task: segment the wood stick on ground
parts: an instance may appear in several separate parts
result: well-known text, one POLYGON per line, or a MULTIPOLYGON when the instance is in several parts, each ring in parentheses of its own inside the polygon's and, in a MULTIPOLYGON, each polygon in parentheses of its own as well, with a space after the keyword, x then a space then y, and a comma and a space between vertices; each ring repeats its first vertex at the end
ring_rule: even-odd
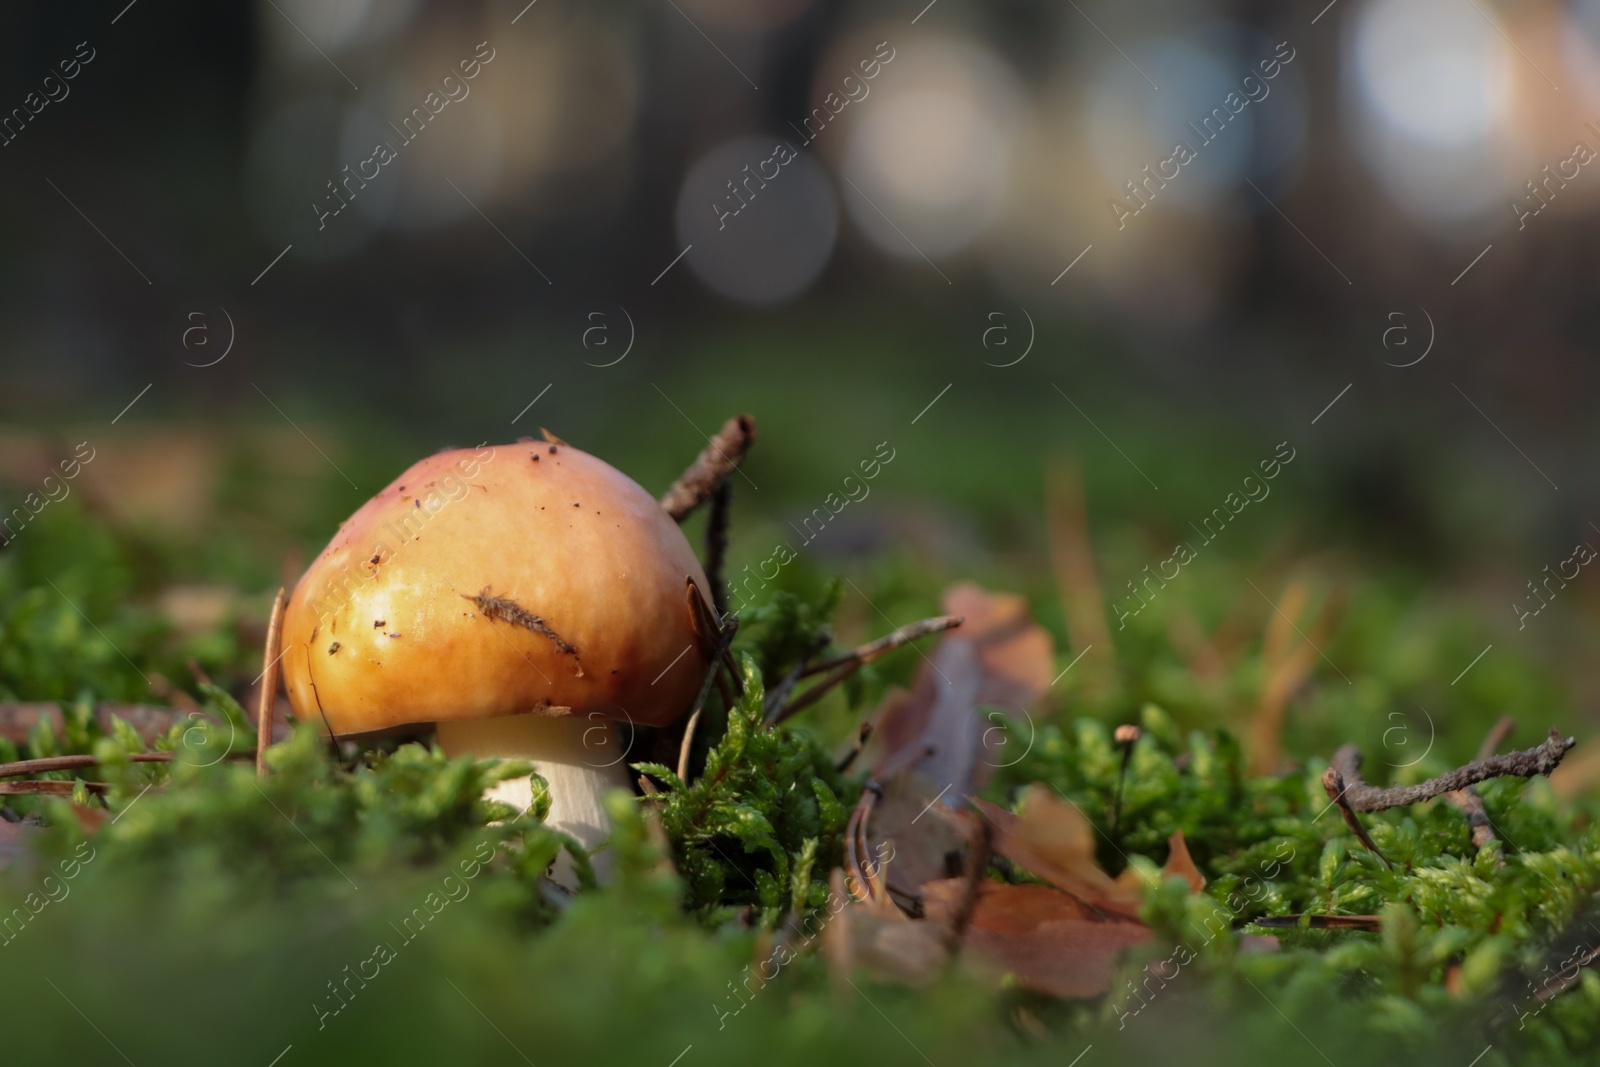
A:
MULTIPOLYGON (((91 754, 46 757, 0 764, 0 778, 82 769, 98 765, 101 761, 91 754)), ((169 762, 174 757, 172 752, 133 753, 127 758, 132 762, 169 762)))
MULTIPOLYGON (((689 782, 689 764, 694 736, 713 682, 719 678, 721 663, 720 655, 727 650, 738 628, 737 617, 730 617, 723 625, 716 654, 711 657, 711 662, 699 692, 693 711, 688 720, 680 744, 677 775, 687 788, 689 782)), ((725 692, 723 697, 731 709, 732 703, 729 694, 725 692)))
POLYGON ((1536 747, 1476 760, 1458 769, 1416 785, 1381 789, 1365 783, 1360 776, 1361 754, 1354 744, 1342 746, 1334 755, 1329 769, 1338 772, 1345 781, 1344 800, 1356 812, 1376 812, 1425 801, 1495 777, 1549 775, 1561 762, 1566 753, 1575 743, 1575 738, 1563 738, 1553 727, 1547 739, 1536 747))
POLYGON ((838 667, 849 665, 857 668, 873 661, 887 652, 925 636, 959 626, 965 619, 960 615, 941 615, 920 620, 899 628, 885 636, 866 643, 847 653, 833 659, 810 666, 801 673, 802 678, 832 670, 838 667))
POLYGON ((871 852, 865 833, 878 799, 883 795, 882 787, 870 779, 865 783, 862 795, 847 824, 845 836, 846 881, 851 899, 859 901, 873 901, 879 898, 879 872, 875 861, 862 861, 871 852))
POLYGON ((272 721, 278 687, 281 656, 281 638, 287 599, 287 591, 280 586, 271 610, 263 656, 264 662, 258 703, 256 765, 258 776, 265 776, 267 772, 264 755, 272 740, 272 721))
MULTIPOLYGON (((1498 859, 1500 851, 1495 844, 1496 837, 1483 800, 1474 786, 1469 786, 1443 794, 1443 799, 1465 815, 1470 829, 1472 843, 1478 851, 1491 848, 1498 859)), ((1515 719, 1509 716, 1502 716, 1490 731, 1479 750, 1478 757, 1480 761, 1490 758, 1509 737, 1516 725, 1515 719)))
POLYGON ((833 669, 831 673, 783 707, 769 710, 766 716, 768 724, 779 723, 821 699, 826 693, 865 665, 887 652, 920 638, 959 626, 964 621, 962 616, 943 615, 921 620, 900 628, 886 636, 865 644, 842 656, 806 669, 802 677, 833 669))
MULTIPOLYGON (((689 766, 692 744, 703 709, 703 696, 702 704, 697 706, 689 717, 680 745, 677 767, 678 778, 687 786, 688 782, 689 766)), ((717 667, 713 665, 711 669, 714 673, 717 667)))
POLYGON ((752 416, 745 414, 731 417, 710 441, 706 447, 660 500, 660 505, 677 521, 681 522, 698 507, 710 499, 717 486, 730 475, 743 459, 756 437, 756 424, 752 416))
POLYGON ((1345 929, 1372 932, 1381 932, 1381 917, 1376 915, 1310 914, 1290 914, 1279 916, 1265 916, 1252 920, 1248 924, 1267 928, 1290 929, 1298 928, 1303 924, 1310 929, 1345 929))
POLYGON ((75 780, 70 781, 50 780, 26 780, 13 782, 0 782, 0 795, 71 795, 77 786, 82 785, 90 793, 103 795, 111 789, 110 783, 75 780))
POLYGON ((1392 869, 1393 865, 1378 847, 1360 822, 1347 797, 1349 787, 1342 773, 1335 766, 1329 766, 1322 775, 1322 784, 1331 801, 1340 809, 1341 815, 1348 826, 1366 848, 1383 860, 1386 865, 1392 869))
POLYGON ((838 762, 837 769, 841 774, 847 772, 861 753, 875 730, 874 724, 868 720, 863 720, 860 725, 857 737, 850 750, 838 762))
POLYGON ((963 884, 945 934, 945 946, 953 954, 958 950, 975 910, 984 876, 989 867, 994 844, 994 827, 987 818, 980 818, 975 829, 974 840, 964 856, 963 884))
POLYGON ((801 657, 766 694, 763 721, 770 724, 778 710, 785 705, 799 681, 805 674, 817 655, 831 643, 831 633, 825 629, 801 657))
POLYGON ((728 612, 728 597, 726 584, 723 578, 723 570, 728 538, 728 530, 731 495, 731 483, 725 476, 712 492, 707 526, 705 532, 705 569, 710 585, 715 613, 720 618, 728 612))

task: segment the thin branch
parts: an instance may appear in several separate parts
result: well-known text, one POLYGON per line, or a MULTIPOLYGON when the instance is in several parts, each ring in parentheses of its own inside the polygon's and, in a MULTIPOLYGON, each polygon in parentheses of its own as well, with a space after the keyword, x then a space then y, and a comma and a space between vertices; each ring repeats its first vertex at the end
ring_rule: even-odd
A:
POLYGON ((922 637, 959 626, 963 621, 963 617, 946 615, 921 620, 900 628, 884 637, 860 646, 848 654, 806 669, 801 676, 807 676, 831 669, 831 673, 785 706, 769 711, 765 717, 768 724, 779 723, 821 699, 826 693, 865 665, 887 652, 922 637))
POLYGON ((1360 776, 1361 754, 1355 745, 1344 745, 1335 753, 1330 768, 1341 774, 1345 782, 1344 797, 1350 808, 1359 812, 1376 812, 1429 800, 1492 778, 1507 776, 1528 777, 1551 774, 1575 742, 1574 738, 1563 738, 1553 728, 1544 743, 1533 748, 1476 760, 1458 769, 1416 785, 1381 789, 1365 783, 1360 776))
POLYGON ((68 781, 54 780, 26 780, 14 782, 0 782, 0 795, 71 795, 78 786, 82 786, 90 793, 103 795, 111 789, 110 783, 75 780, 68 781))
MULTIPOLYGON (((1470 786, 1443 794, 1443 799, 1465 815, 1470 829, 1471 840, 1475 848, 1480 851, 1490 847, 1498 860, 1500 853, 1495 845, 1496 837, 1482 797, 1474 786, 1470 786)), ((1504 715, 1491 729, 1479 750, 1478 759, 1483 760, 1493 756, 1499 748, 1509 737, 1516 725, 1516 719, 1504 715)))
POLYGON ((798 682, 803 677, 816 656, 832 642, 831 633, 825 628, 800 658, 766 694, 763 721, 769 724, 773 721, 773 717, 787 702, 798 682))
POLYGON ((885 636, 862 645, 839 657, 810 666, 800 674, 802 678, 825 672, 841 666, 850 665, 857 668, 873 661, 885 653, 922 637, 957 627, 964 621, 964 617, 955 615, 941 615, 920 620, 899 628, 885 636))
POLYGON ((744 458, 756 436, 756 424, 752 416, 746 414, 730 418, 662 498, 659 503, 675 520, 681 522, 698 507, 710 499, 717 486, 727 478, 744 458))
MULTIPOLYGON (((696 700, 693 711, 688 720, 680 745, 677 771, 678 777, 687 788, 689 782, 688 771, 693 739, 712 685, 720 676, 721 656, 731 644, 738 627, 737 617, 729 617, 722 628, 715 653, 710 657, 711 661, 696 700)), ((730 710, 734 704, 725 691, 724 698, 730 710)))
POLYGON ((287 600, 286 590, 280 586, 271 610, 263 655, 264 663, 257 713, 257 730, 256 767, 258 776, 266 776, 265 754, 272 741, 273 713, 279 681, 282 631, 287 600))
POLYGON ((1374 842, 1359 820, 1347 797, 1349 787, 1344 777, 1336 767, 1330 766, 1325 771, 1321 780, 1326 793, 1339 809, 1346 824, 1366 848, 1383 860, 1386 865, 1392 869, 1393 864, 1374 842))
POLYGON ((1313 929, 1345 929, 1372 932, 1381 932, 1381 917, 1376 915, 1310 914, 1290 914, 1278 916, 1264 916, 1251 920, 1246 924, 1270 928, 1299 928, 1303 923, 1305 927, 1313 929))
POLYGON ((836 769, 842 774, 849 770, 862 751, 875 730, 874 724, 870 721, 865 720, 861 722, 856 740, 849 751, 839 761, 836 769))
POLYGON ((711 588, 714 609, 719 618, 725 615, 728 609, 727 588, 722 576, 728 540, 728 530, 731 495, 731 482, 724 477, 712 491, 708 521, 705 533, 705 569, 711 588))
POLYGON ((883 796, 883 788, 870 778, 864 785, 862 795, 847 824, 845 836, 845 863, 850 896, 857 901, 873 901, 878 899, 881 887, 878 866, 875 862, 864 862, 863 858, 870 852, 865 829, 870 821, 878 800, 883 796))
POLYGON ((994 827, 988 819, 979 819, 971 848, 967 850, 964 859, 965 866, 960 894, 951 915, 944 937, 946 947, 952 954, 958 950, 975 911, 980 892, 980 886, 989 867, 994 844, 994 827))
MULTIPOLYGON (((83 754, 46 757, 0 764, 0 778, 82 769, 99 765, 101 761, 93 755, 83 754)), ((172 752, 131 753, 128 758, 132 762, 168 762, 174 757, 172 752)))
POLYGON ((678 779, 688 786, 689 765, 693 741, 703 710, 703 706, 697 706, 689 718, 681 741, 677 766, 678 779))

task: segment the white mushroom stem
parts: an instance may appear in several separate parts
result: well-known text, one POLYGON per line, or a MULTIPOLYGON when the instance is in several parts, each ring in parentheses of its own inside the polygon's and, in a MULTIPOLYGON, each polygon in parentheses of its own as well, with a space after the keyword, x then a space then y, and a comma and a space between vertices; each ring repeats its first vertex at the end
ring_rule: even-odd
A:
MULTIPOLYGON (((586 850, 592 850, 611 836, 612 826, 603 804, 604 793, 613 789, 630 790, 626 760, 609 722, 601 717, 522 715, 438 722, 436 740, 447 756, 472 755, 481 759, 504 758, 531 762, 549 786, 550 808, 544 824, 573 836, 586 850)), ((504 780, 484 792, 486 797, 526 812, 533 800, 529 777, 504 780)), ((552 878, 570 888, 576 888, 576 874, 570 856, 563 850, 553 867, 552 878)), ((592 857, 596 876, 600 882, 610 881, 612 865, 610 853, 605 850, 592 857)))

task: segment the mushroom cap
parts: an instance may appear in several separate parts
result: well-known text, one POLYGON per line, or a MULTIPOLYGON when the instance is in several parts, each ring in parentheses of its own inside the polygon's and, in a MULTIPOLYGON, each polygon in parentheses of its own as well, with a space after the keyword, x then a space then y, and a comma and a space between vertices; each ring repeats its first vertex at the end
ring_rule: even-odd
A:
POLYGON ((334 734, 360 733, 407 724, 533 713, 607 718, 647 725, 666 725, 686 713, 710 663, 686 580, 709 592, 707 578, 679 527, 642 487, 605 462, 563 443, 526 443, 440 452, 413 465, 347 519, 297 584, 284 616, 282 666, 287 694, 298 718, 323 721, 334 734))

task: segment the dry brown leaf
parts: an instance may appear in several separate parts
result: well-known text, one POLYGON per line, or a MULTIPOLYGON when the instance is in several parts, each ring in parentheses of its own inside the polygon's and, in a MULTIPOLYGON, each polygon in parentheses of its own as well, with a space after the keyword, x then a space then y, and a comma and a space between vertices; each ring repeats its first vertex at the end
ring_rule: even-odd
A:
POLYGON ((1205 877, 1195 864, 1189 852, 1184 835, 1181 829, 1174 832, 1169 838, 1169 855, 1163 870, 1163 877, 1181 876, 1195 893, 1201 892, 1207 883, 1205 877))
POLYGON ((886 898, 857 902, 845 892, 846 880, 842 871, 836 870, 830 878, 833 899, 847 901, 824 928, 822 950, 836 986, 846 982, 858 964, 876 979, 920 986, 937 978, 950 959, 940 925, 912 920, 886 898))
POLYGON ((944 612, 964 616, 962 628, 950 637, 970 641, 978 647, 983 683, 979 703, 1028 706, 1044 695, 1052 680, 1055 649, 1050 633, 1031 619, 1025 598, 1016 594, 987 592, 975 583, 965 582, 949 588, 943 599, 944 612))
POLYGON ((1024 711, 1049 689, 1055 649, 1049 633, 1030 619, 1024 599, 1018 595, 990 593, 971 583, 961 583, 948 590, 942 602, 945 612, 963 616, 962 626, 945 634, 919 672, 912 692, 892 694, 885 702, 875 737, 881 753, 874 770, 880 781, 909 766, 952 785, 959 795, 982 781, 973 778, 999 764, 999 759, 981 760, 985 730, 993 724, 976 713, 982 704, 1024 711))
MULTIPOLYGON (((1071 896, 1046 886, 981 883, 963 943, 964 951, 981 970, 995 976, 1014 975, 1024 986, 1065 999, 1098 996, 1109 991, 1117 955, 1127 948, 1153 939, 1153 933, 1141 923, 1093 917, 1093 912, 1071 896)), ((924 886, 924 902, 931 924, 948 922, 964 887, 962 879, 949 879, 924 886)))
POLYGON ((979 712, 985 705, 1024 711, 1041 697, 1050 684, 1055 649, 1049 633, 1030 619, 1025 600, 1018 595, 990 593, 969 582, 948 589, 943 602, 946 612, 965 617, 961 627, 945 634, 924 664, 911 691, 891 693, 884 701, 874 740, 880 751, 872 773, 884 789, 867 829, 870 843, 892 842, 896 863, 891 869, 889 886, 898 896, 915 897, 924 881, 949 875, 948 855, 965 847, 966 836, 928 811, 935 803, 953 807, 985 781, 994 768, 1005 763, 1006 730, 979 712))
MULTIPOLYGON (((1094 908, 1136 919, 1142 898, 1139 873, 1130 865, 1114 880, 1096 862, 1095 830, 1080 810, 1043 785, 1035 782, 1024 790, 1016 815, 979 798, 973 801, 995 829, 994 851, 1094 908)), ((1162 875, 1182 877, 1196 893, 1202 890, 1207 882, 1191 858, 1181 830, 1169 837, 1169 856, 1162 875)))
POLYGON ((1096 863, 1094 831, 1086 817, 1073 805, 1058 798, 1048 787, 1036 783, 1025 788, 1019 807, 1021 814, 1014 814, 978 798, 973 801, 994 828, 994 850, 1028 871, 1094 908, 1136 919, 1142 896, 1134 880, 1114 879, 1096 863))
POLYGON ((918 771, 907 769, 884 784, 884 794, 873 811, 869 832, 880 841, 876 855, 894 857, 888 867, 888 885, 894 893, 903 897, 916 897, 925 881, 952 877, 959 869, 959 857, 968 844, 968 836, 957 822, 942 816, 932 808, 944 784, 918 771))
POLYGON ((1066 623, 1069 644, 1075 649, 1101 649, 1082 664, 1084 688, 1090 695, 1103 696, 1115 687, 1115 648, 1089 537, 1081 472, 1077 464, 1058 457, 1046 465, 1045 488, 1046 516, 1052 569, 1066 623))

